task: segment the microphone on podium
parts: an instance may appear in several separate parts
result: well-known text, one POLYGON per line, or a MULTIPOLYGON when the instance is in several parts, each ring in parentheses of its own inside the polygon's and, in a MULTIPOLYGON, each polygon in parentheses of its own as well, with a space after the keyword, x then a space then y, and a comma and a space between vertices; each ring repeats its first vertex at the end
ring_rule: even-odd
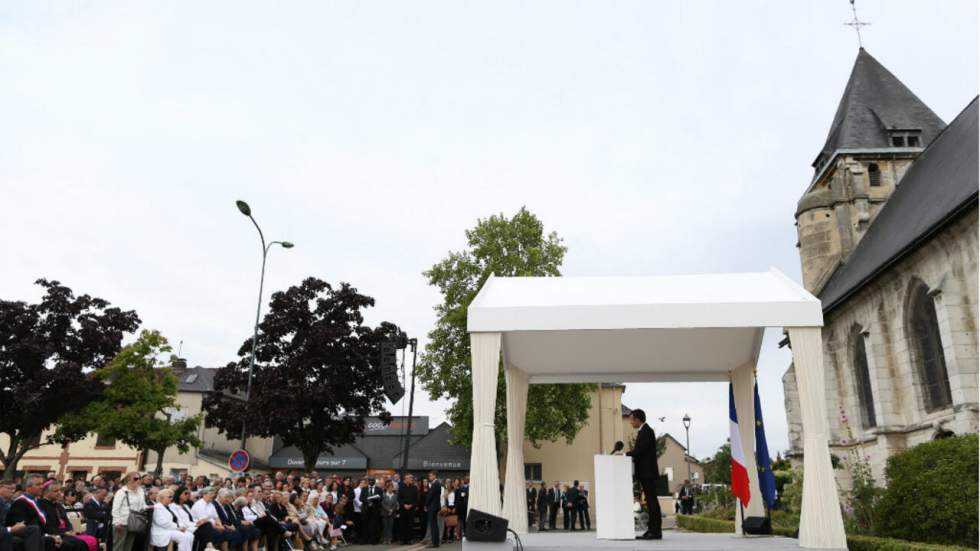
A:
POLYGON ((612 455, 618 455, 622 454, 622 451, 624 447, 624 443, 621 441, 617 441, 614 445, 614 447, 612 451, 612 455))

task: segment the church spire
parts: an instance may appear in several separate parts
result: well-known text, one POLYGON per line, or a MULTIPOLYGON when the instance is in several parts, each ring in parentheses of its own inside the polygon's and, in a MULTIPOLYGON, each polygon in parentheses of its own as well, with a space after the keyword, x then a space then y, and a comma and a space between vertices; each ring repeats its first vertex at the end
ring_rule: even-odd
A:
POLYGON ((824 145, 813 165, 817 175, 837 150, 879 150, 891 148, 924 148, 945 127, 945 123, 907 87, 864 49, 860 48, 824 145))

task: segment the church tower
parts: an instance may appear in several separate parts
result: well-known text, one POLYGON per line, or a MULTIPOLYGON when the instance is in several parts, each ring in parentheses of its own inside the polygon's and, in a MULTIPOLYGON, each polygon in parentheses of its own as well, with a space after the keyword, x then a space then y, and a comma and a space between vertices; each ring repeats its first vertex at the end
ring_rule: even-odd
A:
POLYGON ((944 127, 945 123, 909 89, 864 49, 860 49, 824 145, 813 163, 814 177, 795 210, 804 285, 811 293, 818 294, 833 273, 848 257, 865 233, 880 209, 900 183, 902 176, 913 161, 944 127))

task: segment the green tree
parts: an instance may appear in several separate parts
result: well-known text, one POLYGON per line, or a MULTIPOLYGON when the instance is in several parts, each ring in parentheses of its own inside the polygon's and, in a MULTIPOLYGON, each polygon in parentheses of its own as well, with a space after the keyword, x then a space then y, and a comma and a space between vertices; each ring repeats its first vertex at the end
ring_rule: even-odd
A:
POLYGON ((726 443, 722 445, 712 458, 705 463, 705 481, 708 483, 717 483, 730 485, 731 481, 731 450, 730 443, 726 439, 726 443))
MULTIPOLYGON (((443 302, 435 307, 438 318, 418 367, 419 379, 432 399, 447 397, 454 402, 447 412, 452 428, 453 442, 469 446, 472 435, 472 416, 471 357, 469 336, 467 330, 467 308, 489 276, 557 276, 567 249, 555 232, 545 235, 542 222, 523 206, 511 219, 502 214, 479 220, 475 228, 466 231, 468 248, 452 253, 424 273, 430 285, 437 287, 443 296, 443 302)), ((574 384, 553 384, 529 386, 525 430, 526 438, 536 445, 543 441, 572 440, 588 418, 592 385, 574 384)), ((503 370, 499 371, 495 425, 498 454, 503 455, 506 430, 506 394, 503 370)))
POLYGON ((109 364, 95 371, 94 376, 105 385, 102 398, 88 405, 81 414, 65 421, 59 430, 74 433, 86 430, 119 440, 137 449, 155 452, 157 457, 156 474, 161 474, 164 451, 175 446, 182 452, 201 445, 197 436, 201 415, 175 420, 173 414, 177 408, 177 379, 161 357, 172 350, 165 339, 158 331, 143 331, 135 342, 122 348, 109 364))

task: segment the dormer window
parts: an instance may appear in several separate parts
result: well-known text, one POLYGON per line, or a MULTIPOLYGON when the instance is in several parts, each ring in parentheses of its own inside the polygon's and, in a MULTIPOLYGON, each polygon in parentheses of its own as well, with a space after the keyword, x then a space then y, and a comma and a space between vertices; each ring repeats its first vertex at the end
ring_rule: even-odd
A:
POLYGON ((892 147, 921 147, 921 142, 920 138, 921 130, 905 130, 893 129, 889 131, 889 138, 892 147))

